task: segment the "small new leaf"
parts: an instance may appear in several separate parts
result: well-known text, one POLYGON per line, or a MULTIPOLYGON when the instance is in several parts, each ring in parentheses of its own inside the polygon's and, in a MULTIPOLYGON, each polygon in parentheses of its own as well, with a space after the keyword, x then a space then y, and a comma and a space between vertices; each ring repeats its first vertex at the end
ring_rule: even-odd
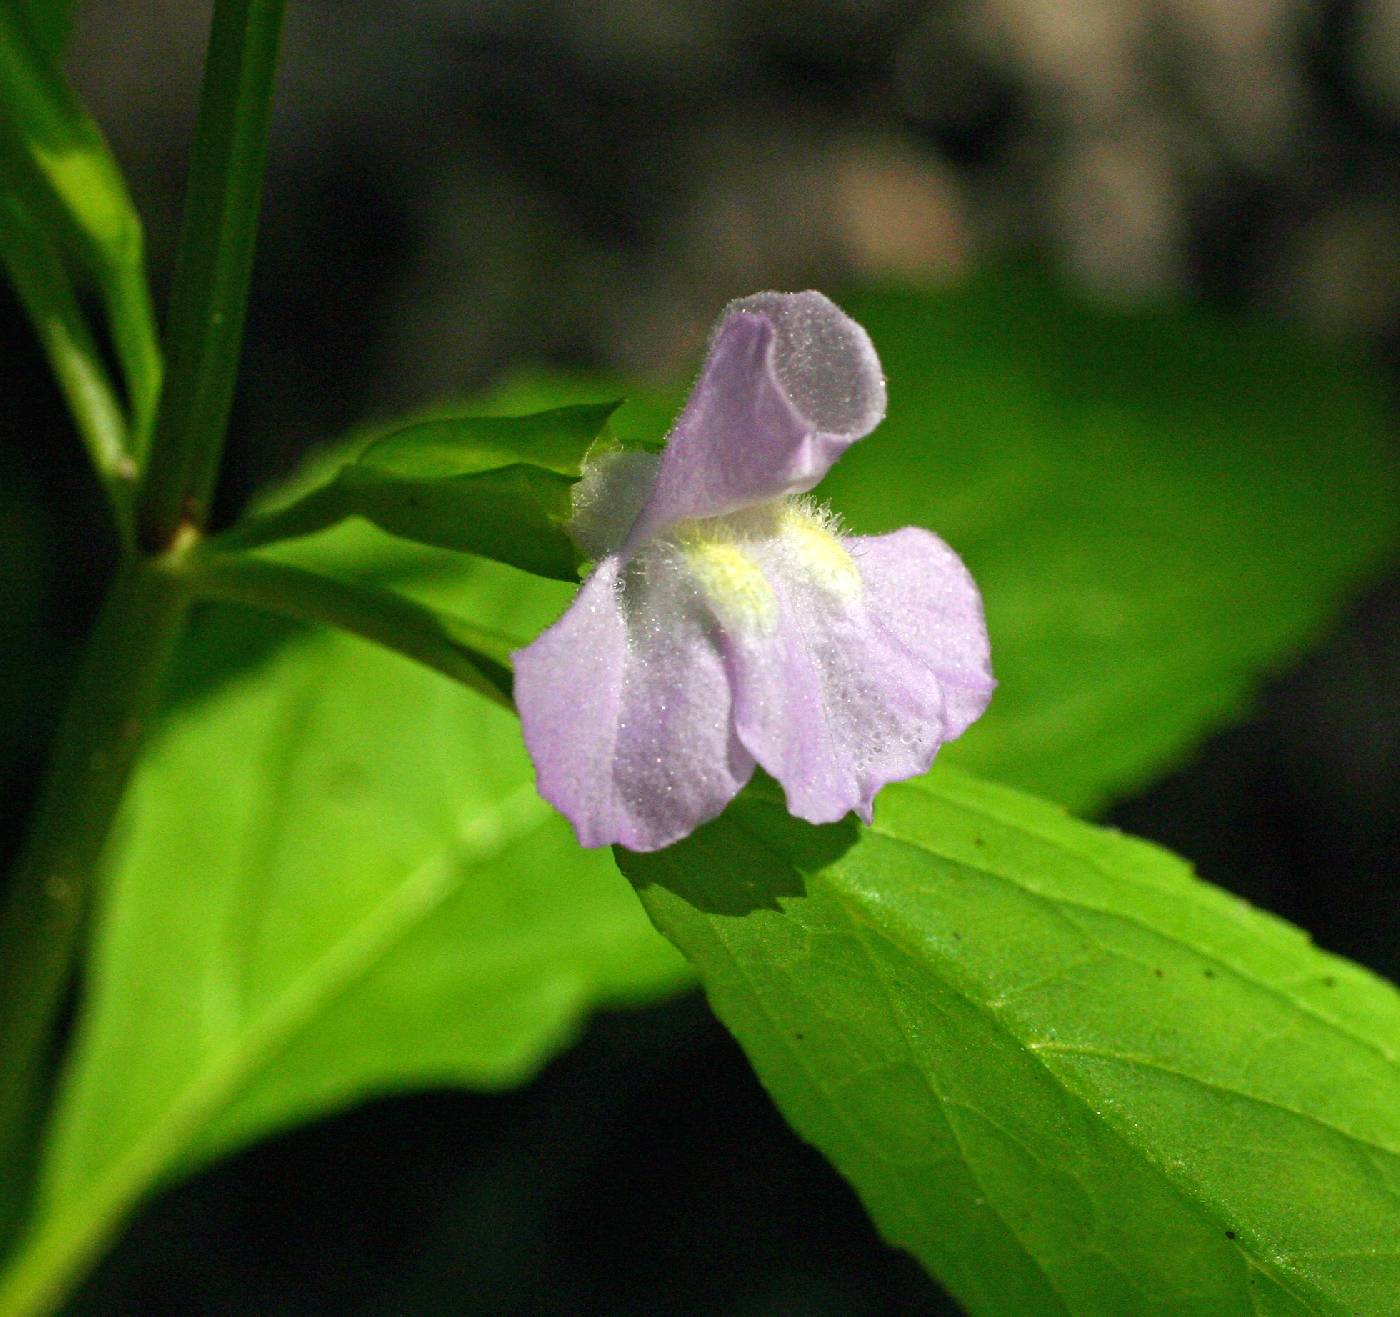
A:
POLYGON ((407 426, 371 443, 357 459, 342 466, 331 481, 284 508, 235 527, 223 540, 224 546, 245 548, 316 533, 351 517, 361 517, 389 533, 411 541, 497 560, 541 576, 575 582, 583 558, 564 528, 571 513, 570 493, 590 454, 615 445, 607 424, 617 402, 560 408, 530 416, 443 418, 407 426))
POLYGON ((607 423, 620 402, 561 407, 524 416, 495 416, 432 419, 409 425, 370 443, 355 465, 405 479, 438 479, 478 474, 516 464, 526 464, 578 479, 585 461, 598 446, 611 446, 607 423))

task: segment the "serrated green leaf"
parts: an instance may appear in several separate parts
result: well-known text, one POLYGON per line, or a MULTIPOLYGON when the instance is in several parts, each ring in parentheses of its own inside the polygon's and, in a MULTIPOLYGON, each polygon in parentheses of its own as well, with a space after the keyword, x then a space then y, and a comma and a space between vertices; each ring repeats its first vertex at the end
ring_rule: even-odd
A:
POLYGON ((715 1010, 738 1038, 788 1120, 850 1179, 888 1240, 911 1251, 976 1314, 1206 1314, 1400 1313, 1400 996, 1389 984, 1312 946, 1301 932, 1194 878, 1183 863, 1150 845, 1071 819, 1043 802, 939 768, 926 779, 885 789, 869 830, 850 823, 815 829, 790 819, 771 783, 749 791, 723 816, 673 848, 651 855, 617 854, 654 920, 698 968, 715 1010))
MULTIPOLYGON (((1400 484, 1387 437, 1392 425, 1376 370, 1281 325, 1177 307, 1133 314, 1087 308, 1031 273, 990 273, 945 292, 866 291, 840 299, 872 337, 889 379, 889 413, 880 427, 846 453, 818 489, 857 535, 920 524, 945 537, 966 560, 984 595, 999 687, 988 713, 943 755, 954 763, 1088 812, 1100 809, 1176 765, 1202 737, 1242 713, 1264 672, 1277 668, 1328 625, 1338 607, 1392 549, 1400 522, 1400 484)), ((663 434, 683 395, 630 388, 618 380, 535 373, 514 380, 492 402, 503 410, 545 407, 567 398, 628 395, 612 424, 623 439, 663 434)))
POLYGON ((570 494, 588 452, 610 442, 606 424, 617 403, 575 405, 517 417, 440 418, 405 427, 371 443, 358 458, 342 465, 329 482, 263 516, 249 519, 222 538, 229 547, 261 545, 317 533, 352 517, 361 517, 391 534, 429 546, 491 558, 542 576, 576 582, 582 557, 564 529, 571 512, 570 494))
MULTIPOLYGON (((537 797, 514 717, 404 659, 330 632, 288 637, 282 624, 241 611, 207 616, 179 661, 176 705, 135 781, 102 900, 80 1029, 45 1161, 40 1218, 0 1300, 22 1307, 91 1253, 143 1193, 238 1144, 374 1093, 440 1084, 497 1087, 521 1082, 570 1038, 596 1005, 651 1000, 690 980, 681 960, 651 929, 606 852, 581 852, 565 824, 537 797)), ((464 610, 499 622, 509 613, 531 627, 555 608, 561 587, 462 559, 449 588, 464 610)))

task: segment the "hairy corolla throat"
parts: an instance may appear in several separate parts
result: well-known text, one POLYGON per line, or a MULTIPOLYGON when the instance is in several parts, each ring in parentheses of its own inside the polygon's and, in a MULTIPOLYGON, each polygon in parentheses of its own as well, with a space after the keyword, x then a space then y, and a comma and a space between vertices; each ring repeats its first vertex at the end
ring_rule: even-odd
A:
POLYGON ((777 601, 773 590, 756 559, 748 550, 737 528, 726 517, 683 522, 674 529, 671 536, 693 578, 722 623, 765 632, 772 630, 777 622, 777 601))
POLYGON ((804 573, 811 583, 843 603, 854 603, 862 594, 862 581, 856 564, 838 536, 834 519, 830 514, 801 499, 787 499, 778 505, 778 521, 777 538, 789 560, 804 573))
POLYGON ((779 555, 811 585, 845 605, 857 601, 863 586, 856 564, 840 540, 829 515, 799 499, 786 499, 729 516, 685 521, 674 528, 670 536, 693 579, 723 624, 768 632, 777 624, 777 599, 760 560, 779 555))

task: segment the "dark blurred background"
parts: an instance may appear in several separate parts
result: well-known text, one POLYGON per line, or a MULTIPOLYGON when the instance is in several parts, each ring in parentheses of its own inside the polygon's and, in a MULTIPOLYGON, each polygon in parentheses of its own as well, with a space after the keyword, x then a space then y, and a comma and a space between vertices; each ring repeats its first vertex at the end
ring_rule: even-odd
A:
MULTIPOLYGON (((314 443, 366 418, 479 391, 522 362, 611 367, 664 379, 687 367, 722 302, 761 287, 835 287, 869 275, 945 282, 978 265, 1035 252, 1088 300, 1129 307, 1182 297, 1273 313, 1370 350, 1394 389, 1400 358, 1400 0, 292 0, 241 386, 220 510, 225 517, 314 443)), ((952 1311, 910 1261, 880 1246, 845 1185, 785 1130, 730 1042, 694 997, 650 1012, 605 1017, 530 1090, 508 1095, 437 1094, 383 1102, 250 1150, 149 1208, 74 1306, 90 1313, 902 1313, 952 1311)), ((1356 601, 1327 644, 1265 687, 1251 721, 1210 741, 1189 768, 1114 813, 1112 821, 1188 854, 1206 876, 1304 925, 1324 945, 1399 976, 1400 588, 1393 580, 1356 601)), ((0 604, 35 624, 6 641, 0 824, 12 849, 71 657, 112 549, 95 533, 102 512, 30 335, 7 292, 0 296, 0 381, 7 420, 0 530, 13 550, 0 604), (48 538, 62 555, 14 551, 48 538)), ((127 170, 147 224, 156 287, 167 286, 209 10, 195 0, 92 0, 80 5, 70 71, 127 170)))

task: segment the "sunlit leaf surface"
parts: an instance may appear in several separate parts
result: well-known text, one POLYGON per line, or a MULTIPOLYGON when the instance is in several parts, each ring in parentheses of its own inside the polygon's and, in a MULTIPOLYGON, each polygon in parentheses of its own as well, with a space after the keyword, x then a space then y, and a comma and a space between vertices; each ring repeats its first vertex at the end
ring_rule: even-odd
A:
POLYGON ((1146 844, 1069 818, 1051 805, 939 768, 926 779, 886 789, 870 830, 849 823, 814 829, 790 819, 771 783, 747 792, 726 815, 666 852, 618 856, 656 923, 697 966, 716 1012, 740 1040, 786 1118, 852 1181, 885 1236, 921 1259, 975 1314, 1395 1313, 1400 1287, 1400 993, 1353 965, 1315 950, 1300 932, 1193 878, 1184 863, 1146 844))
MULTIPOLYGON (((564 823, 537 797, 513 716, 425 669, 359 641, 327 634, 278 635, 283 628, 240 610, 206 615, 181 660, 179 703, 135 783, 101 912, 79 1044, 57 1123, 43 1189, 45 1219, 31 1258, 86 1252, 148 1185, 260 1134, 370 1094, 417 1085, 497 1087, 522 1081, 573 1034, 590 1008, 653 999, 689 980, 679 957, 650 928, 606 851, 581 852, 564 823)), ((477 594, 481 613, 521 613, 523 592, 503 569, 483 569, 481 586, 460 569, 452 589, 459 600, 477 594)))

